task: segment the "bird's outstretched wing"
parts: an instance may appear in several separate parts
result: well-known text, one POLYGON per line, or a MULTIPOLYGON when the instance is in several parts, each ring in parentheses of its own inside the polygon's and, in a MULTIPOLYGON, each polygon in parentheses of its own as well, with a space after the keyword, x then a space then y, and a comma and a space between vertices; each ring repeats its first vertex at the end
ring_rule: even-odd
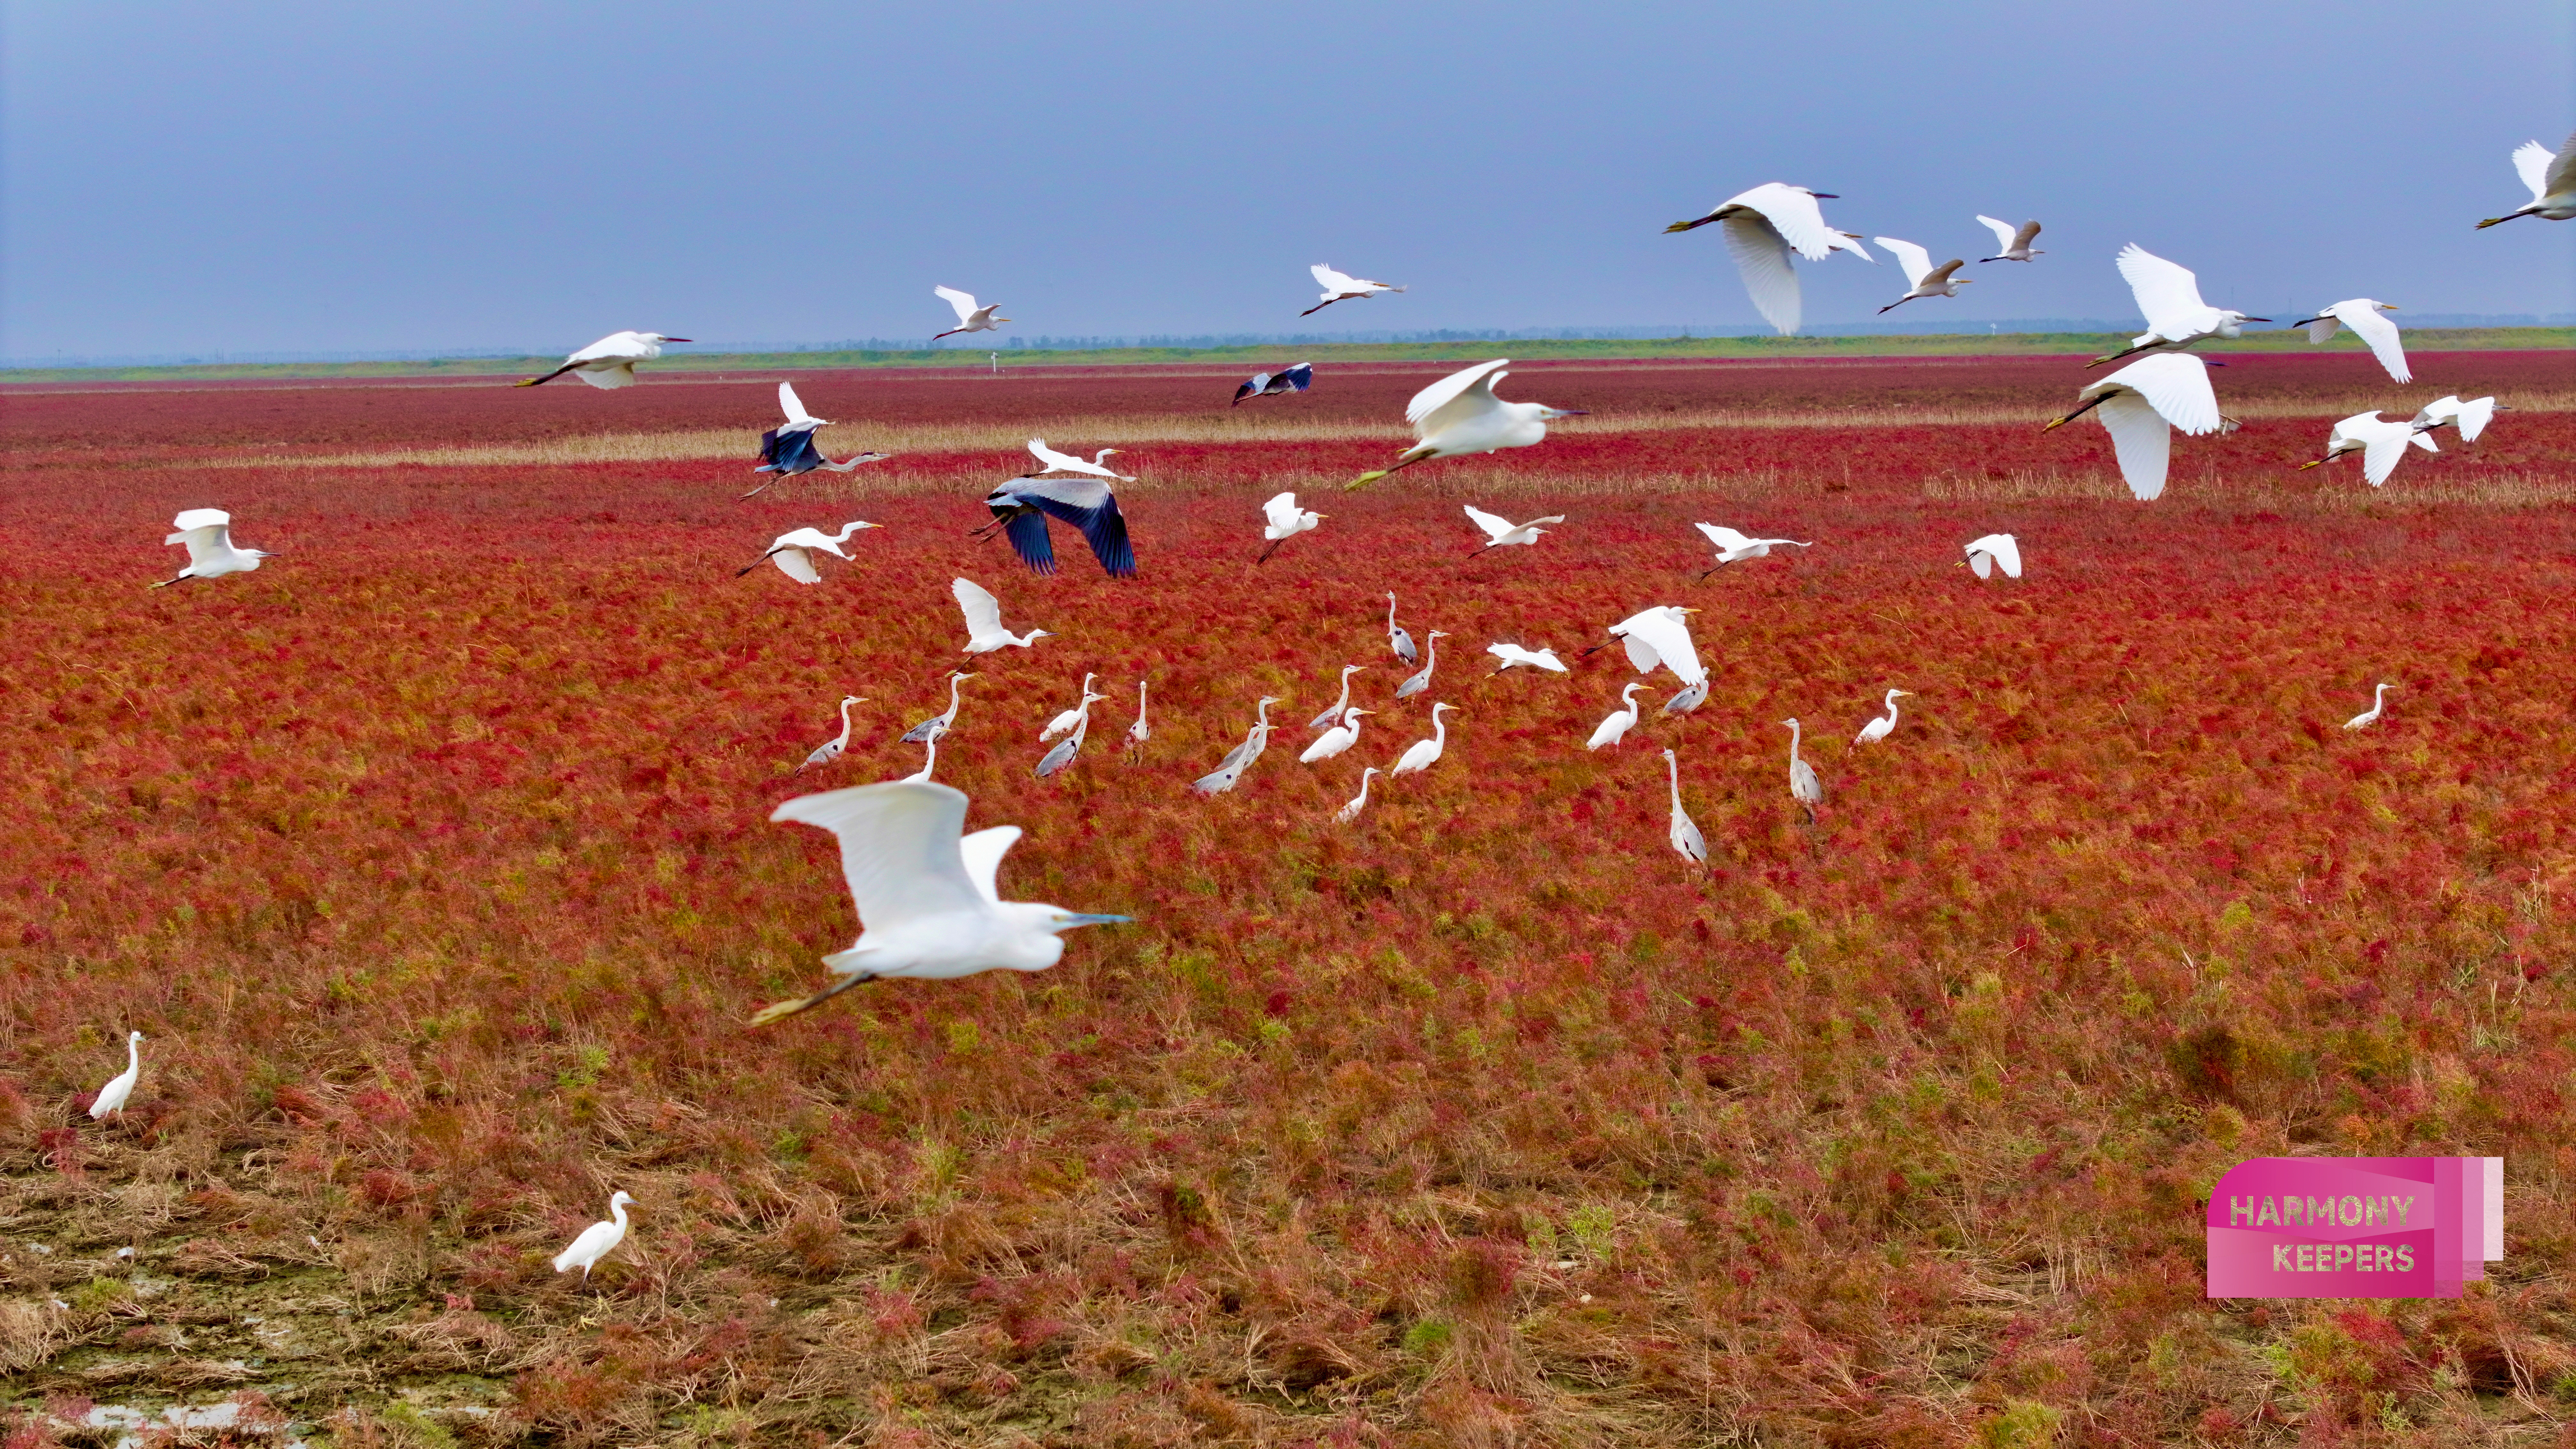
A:
POLYGON ((2490 396, 2458 404, 2455 409, 2459 437, 2466 442, 2474 442, 2490 421, 2497 407, 2496 399, 2490 396))
POLYGON ((821 576, 807 552, 801 548, 787 548, 771 553, 770 558, 782 572, 801 583, 820 584, 821 576))
POLYGON ((634 360, 647 360, 656 354, 656 349, 637 332, 630 330, 611 334, 569 355, 566 362, 575 363, 615 358, 634 360))
POLYGON ((969 580, 960 577, 952 580, 952 592, 961 610, 970 635, 983 636, 1002 631, 1001 616, 997 600, 993 594, 969 580))
POLYGON ((2014 250, 2017 232, 2012 225, 1996 218, 1980 214, 1974 218, 1996 236, 1996 249, 1999 254, 2014 250))
POLYGON ((1898 259, 1902 270, 1907 279, 1909 288, 1919 287, 1932 270, 1928 250, 1912 242, 1879 235, 1872 239, 1890 250, 1898 259))
POLYGON ((997 826, 965 835, 959 841, 959 850, 969 878, 987 901, 998 905, 998 869, 1006 853, 1023 836, 1022 828, 1015 826, 997 826))
POLYGON ((1358 288, 1358 279, 1338 271, 1324 264, 1316 264, 1310 267, 1310 272, 1317 284, 1328 294, 1339 294, 1351 292, 1358 288))
POLYGON ((1724 205, 1745 207, 1761 215, 1784 242, 1810 261, 1822 261, 1841 244, 1840 235, 1823 221, 1817 197, 1809 190, 1776 182, 1759 185, 1732 198, 1724 205))
POLYGON ((2549 161, 2540 185, 2536 189, 2541 196, 2558 194, 2576 188, 2576 134, 2571 134, 2549 161))
POLYGON ((1966 545, 1966 550, 1979 578, 1989 578, 1993 566, 1999 563, 2008 577, 2017 578, 2021 576, 2022 566, 2016 538, 2008 534, 1993 534, 1980 537, 1966 545))
POLYGON ((1737 265, 1749 295, 1758 312, 1784 336, 1797 331, 1803 318, 1800 285, 1793 268, 1791 246, 1763 215, 1753 212, 1736 212, 1721 221, 1722 238, 1737 265))
POLYGON ((2025 248, 2043 231, 2042 225, 2035 220, 2026 220, 2014 234, 2007 250, 2017 250, 2025 248))
POLYGON ((2150 401, 2136 393, 2123 390, 2110 397, 2093 411, 2103 427, 2110 433, 2121 475, 2138 501, 2151 501, 2159 497, 2167 481, 2172 431, 2150 401))
POLYGON ((201 562, 228 545, 229 514, 225 510, 208 508, 181 511, 172 521, 175 531, 165 538, 164 545, 185 544, 192 565, 201 562))
POLYGON ((2520 180, 2531 191, 2534 201, 2542 199, 2548 192, 2549 173, 2554 153, 2535 139, 2514 150, 2511 159, 2520 180))
MULTIPOLYGON (((1126 527, 1115 494, 1104 480, 1083 476, 1075 479, 1023 478, 996 492, 987 503, 995 502, 1007 493, 1019 502, 1078 528, 1105 571, 1116 578, 1135 574, 1136 565, 1126 527)), ((1018 532, 1013 528, 1014 545, 1018 547, 1018 532)))
POLYGON ((593 387, 605 390, 615 390, 631 384, 637 380, 631 361, 607 368, 594 370, 580 370, 572 373, 581 381, 593 387))
POLYGON ((1272 376, 1267 373, 1256 373, 1253 377, 1240 384, 1234 393, 1231 405, 1238 404, 1248 397, 1260 396, 1267 391, 1272 376))
POLYGON ((2405 356, 2399 330, 2374 301, 2364 299, 2338 303, 2327 311, 2365 342, 2390 376, 2398 383, 2411 383, 2411 370, 2405 356))
POLYGON ((786 430, 806 430, 819 425, 821 420, 816 419, 806 410, 790 382, 782 381, 779 385, 779 402, 786 419, 786 430))
POLYGON ((947 302, 952 306, 961 324, 970 322, 978 308, 976 300, 972 294, 941 285, 934 286, 934 295, 947 302))
POLYGON ((834 790, 787 800, 773 811, 771 821, 804 823, 832 831, 838 840, 846 882, 864 930, 890 929, 918 919, 979 910, 987 900, 968 870, 959 845, 969 799, 954 787, 928 782, 892 782, 834 790))
POLYGON ((2117 256, 2115 265, 2131 286, 2136 303, 2151 329, 2163 337, 2174 339, 2208 329, 2208 319, 2214 311, 2201 298, 2193 272, 2130 243, 2117 256))
POLYGON ((1267 501, 1263 507, 1265 520, 1271 529, 1285 531, 1293 528, 1299 520, 1300 510, 1297 505, 1295 492, 1282 492, 1267 501))
POLYGON ((1034 572, 1041 575, 1052 575, 1058 571, 1044 514, 1029 505, 995 506, 996 515, 1001 519, 1007 539, 1015 554, 1034 572))
POLYGON ((1625 622, 1632 664, 1637 663, 1641 673, 1650 670, 1653 662, 1638 663, 1636 656, 1638 644, 1642 644, 1685 685, 1699 684, 1707 677, 1685 623, 1661 608, 1644 611, 1625 622))
POLYGON ((1491 539, 1499 539, 1514 530, 1515 525, 1507 520, 1469 505, 1464 505, 1464 512, 1471 521, 1491 539))
POLYGON ((1044 466, 1042 471, 1054 471, 1067 470, 1081 471, 1091 467, 1083 459, 1052 450, 1043 440, 1033 438, 1028 441, 1027 448, 1034 458, 1044 466))
POLYGON ((1749 536, 1727 527, 1697 522, 1694 527, 1704 535, 1718 550, 1731 552, 1751 542, 1749 536))
MULTIPOLYGON (((1460 405, 1472 391, 1482 392, 1484 400, 1490 400, 1492 382, 1498 370, 1509 365, 1509 359, 1495 359, 1454 373, 1420 390, 1408 403, 1405 420, 1413 426, 1418 439, 1427 439, 1451 424, 1457 418, 1443 415, 1448 409, 1460 405)), ((1468 401, 1461 412, 1480 410, 1483 401, 1468 401)))
POLYGON ((2161 353, 2149 355, 2105 377, 2086 391, 2125 388, 2141 396, 2162 421, 2189 435, 2200 436, 2220 430, 2221 419, 2205 361, 2190 353, 2161 353))
POLYGON ((762 441, 762 464, 754 470, 772 472, 783 476, 791 476, 811 471, 826 464, 813 439, 813 431, 806 429, 792 431, 780 430, 764 433, 762 441))
POLYGON ((1290 390, 1301 393, 1311 388, 1313 375, 1313 363, 1300 363, 1284 370, 1276 376, 1273 386, 1280 382, 1286 383, 1290 390))

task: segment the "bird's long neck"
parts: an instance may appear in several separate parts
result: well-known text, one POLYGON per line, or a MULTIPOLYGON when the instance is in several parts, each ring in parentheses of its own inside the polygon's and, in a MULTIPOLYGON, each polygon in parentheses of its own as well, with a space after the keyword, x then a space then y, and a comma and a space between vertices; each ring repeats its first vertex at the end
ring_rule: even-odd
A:
POLYGON ((1395 629, 1396 596, 1390 595, 1387 619, 1389 628, 1391 632, 1395 629))
POLYGON ((1793 733, 1790 749, 1790 757, 1793 763, 1798 759, 1800 740, 1800 726, 1794 722, 1791 726, 1793 733))
POLYGON ((1445 714, 1436 710, 1434 715, 1435 725, 1435 746, 1445 749, 1445 714))
POLYGON ((926 757, 922 777, 926 779, 935 766, 937 734, 925 741, 926 749, 926 757))
POLYGON ((952 718, 959 706, 959 692, 962 681, 952 677, 951 688, 951 703, 949 707, 949 714, 952 718))
POLYGON ((129 1036, 129 1071, 139 1073, 139 1043, 129 1036))
POLYGON ((1677 759, 1668 754, 1668 775, 1670 783, 1672 801, 1676 809, 1679 808, 1677 759))
POLYGON ((833 538, 833 542, 838 543, 847 541, 854 533, 864 526, 861 521, 854 521, 845 525, 833 538))
POLYGON ((626 1205, 622 1200, 613 1200, 611 1206, 611 1216, 616 1225, 622 1232, 628 1225, 626 1205))
POLYGON ((1437 636, 1433 636, 1427 640, 1428 653, 1426 659, 1426 671, 1436 664, 1437 636))

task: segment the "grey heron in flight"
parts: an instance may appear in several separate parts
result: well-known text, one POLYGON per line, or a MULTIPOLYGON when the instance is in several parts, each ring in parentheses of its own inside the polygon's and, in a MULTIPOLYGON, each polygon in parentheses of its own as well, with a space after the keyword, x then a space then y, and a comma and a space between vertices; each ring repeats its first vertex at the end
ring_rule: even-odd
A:
POLYGON ((1312 385, 1313 363, 1305 362, 1283 369, 1276 373, 1257 373, 1238 387, 1229 406, 1238 405, 1248 398, 1289 395, 1307 391, 1312 385))
POLYGON ((980 539, 1002 532, 1019 558, 1036 573, 1049 576, 1057 571, 1046 519, 1051 516, 1078 529, 1105 571, 1112 577, 1132 577, 1138 568, 1114 492, 1107 480, 1085 477, 1068 479, 1020 477, 993 490, 984 501, 994 520, 973 534, 980 539))
POLYGON ((753 471, 772 475, 766 481, 741 497, 747 499, 765 490, 781 477, 798 475, 820 469, 846 473, 863 464, 884 459, 891 455, 864 451, 843 462, 833 462, 821 452, 815 440, 816 430, 830 422, 810 415, 788 381, 779 383, 779 401, 787 421, 761 436, 760 462, 753 471))

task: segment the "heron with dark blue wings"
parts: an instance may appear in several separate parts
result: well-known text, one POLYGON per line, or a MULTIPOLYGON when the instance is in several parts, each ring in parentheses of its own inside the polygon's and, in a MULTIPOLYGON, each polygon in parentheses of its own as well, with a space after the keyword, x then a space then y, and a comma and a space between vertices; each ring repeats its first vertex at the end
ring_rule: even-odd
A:
POLYGON ((753 471, 771 475, 768 480, 741 497, 747 499, 766 489, 781 477, 798 475, 821 469, 845 473, 862 464, 883 459, 891 455, 865 451, 843 462, 833 462, 821 452, 814 439, 817 431, 829 422, 809 414, 789 382, 779 383, 779 402, 787 421, 761 436, 760 464, 753 471))
POLYGON ((1302 393, 1312 386, 1313 364, 1307 361, 1274 373, 1258 373, 1238 386, 1231 405, 1238 404, 1247 398, 1302 393))
POLYGON ((1006 535, 1015 553, 1037 574, 1054 574, 1057 569, 1046 520, 1050 516, 1078 529, 1105 571, 1114 578, 1132 576, 1137 570, 1125 523, 1108 480, 1082 476, 1070 479, 1021 477, 993 490, 984 500, 995 520, 974 534, 986 538, 998 530, 1006 535))

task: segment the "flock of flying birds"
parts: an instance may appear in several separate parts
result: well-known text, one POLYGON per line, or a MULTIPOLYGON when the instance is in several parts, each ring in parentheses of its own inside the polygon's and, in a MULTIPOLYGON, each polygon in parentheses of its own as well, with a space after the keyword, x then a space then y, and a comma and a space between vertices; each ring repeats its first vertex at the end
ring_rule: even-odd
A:
MULTIPOLYGON (((1130 918, 1000 899, 997 873, 1019 827, 964 831, 968 797, 931 779, 940 738, 954 729, 969 671, 951 671, 947 710, 915 724, 901 739, 924 746, 923 769, 897 780, 803 795, 777 806, 770 819, 815 825, 834 834, 863 931, 851 948, 822 959, 834 977, 821 991, 764 1008, 754 1026, 793 1016, 859 984, 886 978, 950 979, 997 969, 1040 972, 1062 959, 1064 931, 1130 918)), ((2157 498, 2165 484, 2171 433, 2230 432, 2194 343, 2241 336, 2244 323, 2269 320, 2206 304, 2191 271, 2131 243, 2115 260, 2148 324, 2126 347, 2086 364, 2134 361, 2078 391, 2078 408, 2046 425, 2052 429, 2092 411, 2110 434, 2123 476, 2139 500, 2157 498)), ((1084 459, 1030 439, 1035 468, 988 493, 989 525, 1035 573, 1056 572, 1047 519, 1073 526, 1108 575, 1133 576, 1138 566, 1112 484, 1135 480, 1106 466, 1114 447, 1084 459)), ((1858 235, 1829 227, 1817 203, 1836 196, 1770 182, 1736 195, 1671 232, 1717 224, 1758 311, 1785 335, 1801 324, 1795 259, 1820 262, 1841 250, 1871 260, 1858 235)), ((1549 422, 1581 411, 1497 398, 1507 358, 1468 367, 1418 392, 1406 410, 1417 441, 1390 464, 1344 486, 1357 489, 1422 461, 1538 444, 1549 422)), ((2472 442, 2504 404, 2451 396, 2399 422, 2370 411, 2335 423, 2319 465, 2358 452, 2369 484, 2384 483, 2409 446, 2435 451, 2430 432, 2447 425, 2472 442)), ((1657 605, 1615 623, 1589 654, 1618 643, 1639 675, 1668 671, 1678 688, 1659 708, 1668 717, 1698 709, 1710 689, 1681 605, 1657 605)), ((780 478, 822 470, 846 472, 889 455, 865 452, 834 462, 816 444, 820 420, 781 382, 782 423, 761 436, 758 493, 780 478)), ((256 570, 269 553, 233 544, 223 509, 184 510, 164 544, 186 546, 189 563, 156 587, 256 570)), ((2554 152, 2532 141, 2511 158, 2534 200, 2480 228, 2523 216, 2576 220, 2576 135, 2554 152)), ((2348 327, 2398 382, 2412 380, 2389 303, 2356 297, 2295 323, 2319 344, 2348 327)), ((629 331, 602 338, 522 387, 570 374, 597 388, 623 388, 676 337, 629 331)), ((779 536, 737 576, 768 562, 799 584, 821 583, 818 555, 850 560, 841 546, 876 524, 855 519, 831 534, 808 526, 779 536)), ((1008 631, 992 592, 963 577, 951 582, 973 655, 1034 646, 1049 630, 1008 631)), ((1430 706, 1430 736, 1411 742, 1388 767, 1367 766, 1335 821, 1350 824, 1366 810, 1373 781, 1427 772, 1445 755, 1448 701, 1430 706)), ((1351 701, 1352 664, 1343 668, 1338 700, 1311 720, 1300 763, 1314 765, 1354 750, 1371 709, 1351 701)), ((1885 235, 1873 239, 1899 259, 1909 290, 1881 309, 1959 293, 1963 257, 1934 266, 1925 247, 1885 235)), ((1086 673, 1076 701, 1041 732, 1040 779, 1070 767, 1086 741, 1097 675, 1086 673)), ((1277 696, 1262 696, 1246 737, 1191 788, 1204 796, 1231 791, 1268 748, 1277 696)), ((1387 648, 1411 673, 1392 693, 1400 701, 1429 691, 1444 630, 1429 630, 1419 651, 1388 593, 1387 648)), ((625 1238, 630 1195, 611 1197, 611 1220, 590 1225, 554 1262, 555 1271, 589 1270, 625 1238)), ((1325 520, 1286 491, 1265 502, 1260 561, 1325 520)), ((1563 515, 1517 523, 1468 505, 1464 512, 1489 549, 1534 545, 1563 515)), ((1707 862, 1707 842, 1682 805, 1676 752, 1667 748, 1671 848, 1694 866, 1707 862)), ((1720 568, 1812 542, 1752 536, 1700 522, 1720 568)), ((1812 825, 1825 787, 1801 752, 1802 722, 1788 718, 1788 791, 1812 825)), ((2034 262, 2041 224, 1978 216, 1998 248, 1979 262, 2034 262)), ((1993 533, 1965 544, 1963 561, 1981 579, 2023 573, 2014 537, 1993 533)), ((1406 290, 1315 265, 1322 307, 1406 290)), ((1644 714, 1636 681, 1585 741, 1593 751, 1619 745, 1644 714)), ((993 330, 1011 320, 967 292, 938 286, 959 324, 938 337, 993 330)), ((1241 383, 1231 402, 1306 392, 1315 370, 1306 362, 1241 383)), ((139 1078, 141 1032, 131 1032, 128 1069, 97 1093, 90 1115, 101 1120, 124 1109, 139 1078)), ((1553 650, 1497 641, 1486 648, 1504 670, 1569 671, 1553 650)), ((796 772, 830 766, 847 752, 858 696, 840 701, 840 734, 812 751, 796 772)), ((1876 745, 1893 734, 1904 690, 1892 688, 1854 743, 1876 745)), ((1141 755, 1151 737, 1142 680, 1126 748, 1141 755)), ((2382 683, 2348 730, 2374 724, 2393 685, 2382 683)))

